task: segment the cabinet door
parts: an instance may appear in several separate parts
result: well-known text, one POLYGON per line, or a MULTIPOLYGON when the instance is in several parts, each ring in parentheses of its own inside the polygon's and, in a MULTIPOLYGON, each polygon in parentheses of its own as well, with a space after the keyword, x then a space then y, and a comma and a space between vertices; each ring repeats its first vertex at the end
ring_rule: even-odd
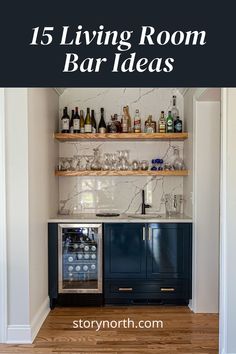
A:
POLYGON ((143 224, 113 223, 115 224, 105 224, 104 229, 104 247, 105 279, 111 279, 118 278, 122 279, 129 278, 146 278, 146 248, 145 229, 145 225, 143 224))
POLYGON ((191 247, 191 224, 149 224, 148 227, 147 256, 147 279, 180 278, 190 279, 191 275, 191 256, 192 252, 191 247))

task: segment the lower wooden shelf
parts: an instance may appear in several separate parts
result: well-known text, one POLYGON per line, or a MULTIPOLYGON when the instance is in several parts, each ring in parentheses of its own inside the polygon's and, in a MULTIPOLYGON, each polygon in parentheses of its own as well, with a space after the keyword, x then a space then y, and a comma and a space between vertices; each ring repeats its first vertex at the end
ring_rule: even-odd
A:
POLYGON ((145 171, 141 170, 135 171, 131 170, 127 171, 120 171, 122 170, 112 171, 111 170, 107 171, 100 170, 98 171, 91 170, 75 171, 57 171, 56 169, 55 174, 57 176, 66 176, 64 177, 75 176, 187 176, 189 172, 188 170, 178 170, 170 171, 166 170, 162 171, 155 171, 147 170, 145 171))

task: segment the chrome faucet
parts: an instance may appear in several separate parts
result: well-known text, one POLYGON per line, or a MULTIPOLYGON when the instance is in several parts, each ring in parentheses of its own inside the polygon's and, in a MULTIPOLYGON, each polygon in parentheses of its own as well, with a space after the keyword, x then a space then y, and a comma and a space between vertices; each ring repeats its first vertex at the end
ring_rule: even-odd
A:
POLYGON ((151 205, 145 203, 145 192, 146 191, 142 190, 142 201, 141 210, 141 214, 144 215, 146 214, 146 208, 151 208, 151 205))

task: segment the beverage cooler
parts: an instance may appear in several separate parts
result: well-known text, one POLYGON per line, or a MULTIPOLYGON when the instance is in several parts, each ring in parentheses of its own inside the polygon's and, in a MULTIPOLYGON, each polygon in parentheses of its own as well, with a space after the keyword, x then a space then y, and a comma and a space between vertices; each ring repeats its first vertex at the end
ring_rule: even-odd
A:
POLYGON ((58 224, 58 294, 97 293, 102 293, 102 224, 58 224))

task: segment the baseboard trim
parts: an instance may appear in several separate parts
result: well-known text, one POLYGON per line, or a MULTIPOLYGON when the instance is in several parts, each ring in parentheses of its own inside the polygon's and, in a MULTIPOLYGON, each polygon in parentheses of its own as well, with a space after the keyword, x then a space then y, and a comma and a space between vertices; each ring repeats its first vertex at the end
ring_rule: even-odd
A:
POLYGON ((50 311, 49 304, 49 298, 47 297, 42 304, 33 319, 31 323, 31 325, 9 325, 7 329, 7 344, 31 344, 34 340, 38 332, 47 316, 50 311))
POLYGON ((49 297, 47 297, 44 301, 36 314, 33 319, 31 323, 31 342, 33 342, 43 323, 48 315, 50 311, 49 302, 49 297))

